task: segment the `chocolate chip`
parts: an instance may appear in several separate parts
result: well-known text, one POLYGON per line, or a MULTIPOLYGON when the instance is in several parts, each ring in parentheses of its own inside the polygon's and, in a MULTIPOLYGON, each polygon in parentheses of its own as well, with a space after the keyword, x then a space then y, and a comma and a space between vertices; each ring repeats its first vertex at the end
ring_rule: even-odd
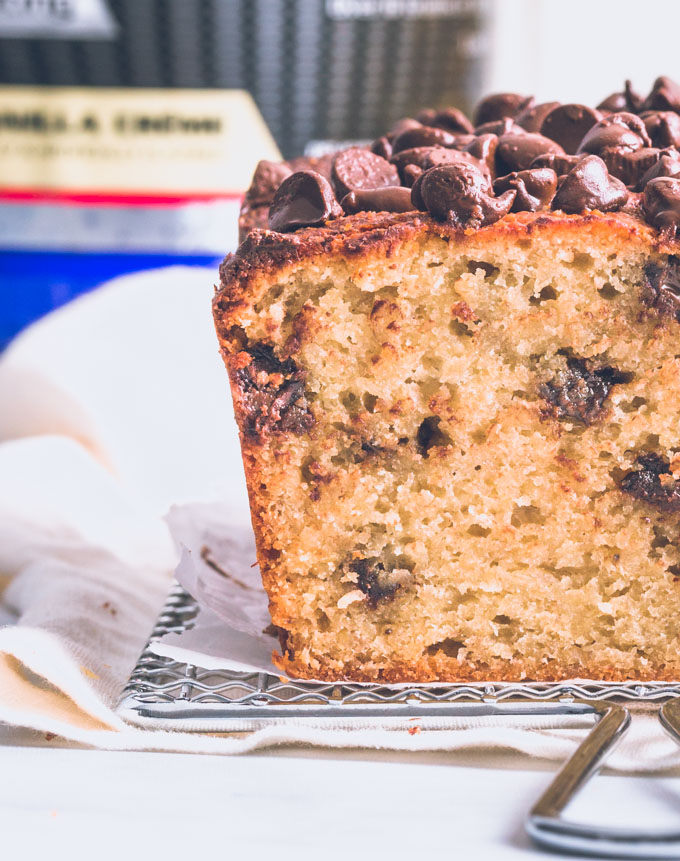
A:
POLYGON ((499 138, 495 156, 496 160, 496 174, 502 176, 512 172, 529 169, 531 164, 538 155, 549 153, 563 154, 563 149, 559 144, 539 134, 529 133, 518 134, 507 134, 499 138))
POLYGON ((512 208, 513 212, 528 211, 532 212, 548 208, 555 194, 557 183, 557 174, 551 168, 536 168, 512 173, 496 179, 493 185, 494 192, 498 195, 509 190, 516 190, 516 196, 512 208))
POLYGON ((635 115, 627 112, 620 112, 606 117, 596 124, 587 132, 578 148, 578 152, 600 155, 610 147, 624 148, 630 151, 651 146, 651 142, 643 121, 635 115))
POLYGON ((534 104, 533 96, 527 97, 514 93, 499 93, 490 95, 482 99, 477 105, 474 117, 474 125, 479 126, 485 123, 501 119, 505 117, 514 117, 534 104))
POLYGON ((479 227, 495 222, 510 211, 515 197, 515 191, 508 191, 498 198, 493 196, 490 180, 478 169, 465 163, 460 163, 431 168, 424 172, 415 182, 412 191, 412 200, 417 209, 426 210, 435 218, 462 228, 479 227))
POLYGON ((653 110, 672 111, 680 112, 680 86, 666 76, 662 76, 657 78, 650 93, 641 107, 643 111, 653 110))
POLYGON ((410 178, 407 171, 407 166, 417 166, 421 171, 446 164, 468 163, 482 171, 483 173, 488 174, 486 164, 481 162, 469 153, 455 149, 449 149, 441 147, 419 147, 396 153, 392 159, 392 164, 396 166, 405 185, 411 185, 410 178))
POLYGON ((402 186, 396 186, 382 189, 368 190, 358 190, 350 193, 343 198, 341 204, 344 211, 349 214, 362 211, 407 212, 415 209, 412 203, 410 189, 402 186))
POLYGON ((667 316, 675 319, 680 323, 680 258, 670 255, 664 263, 647 263, 644 271, 645 279, 642 294, 642 301, 646 306, 655 310, 662 316, 667 316))
POLYGON ((545 118, 552 110, 561 104, 558 102, 548 102, 531 106, 518 114, 515 118, 515 123, 529 132, 539 133, 543 122, 545 118))
POLYGON ((357 586, 367 597, 367 603, 371 609, 375 609, 379 603, 391 600, 401 588, 409 586, 413 583, 413 574, 406 569, 400 569, 388 570, 383 562, 376 557, 356 559, 349 564, 349 569, 358 575, 357 586))
POLYGON ((298 368, 291 359, 283 362, 278 359, 269 345, 258 344, 236 355, 233 360, 236 400, 245 418, 244 425, 245 433, 252 437, 259 437, 272 433, 291 433, 300 435, 310 429, 314 422, 305 395, 306 372, 298 368))
POLYGON ((650 180, 662 177, 676 177, 680 176, 680 154, 674 149, 668 149, 660 152, 658 160, 642 175, 636 187, 636 191, 643 191, 646 185, 650 180))
POLYGON ((631 112, 636 112, 640 109, 643 100, 638 94, 633 91, 630 80, 626 80, 623 92, 613 93, 596 106, 598 110, 613 113, 624 111, 631 112))
POLYGON ((545 153, 536 157, 531 164, 529 168, 550 168, 554 170, 559 177, 566 174, 582 160, 586 156, 580 155, 572 155, 552 153, 545 153))
POLYGON ((646 453, 639 456, 636 461, 637 470, 629 472, 622 480, 620 486, 623 492, 662 511, 669 512, 680 512, 680 482, 674 478, 670 472, 670 464, 667 459, 655 453, 646 453))
POLYGON ((522 134, 526 131, 523 127, 519 125, 511 118, 505 118, 488 122, 475 128, 475 135, 493 134, 497 136, 501 136, 507 134, 522 134))
POLYGON ((410 117, 406 117, 399 120, 392 126, 386 136, 387 136, 390 142, 391 142, 403 132, 409 129, 418 128, 422 126, 420 122, 410 117))
POLYGON ((382 136, 374 141, 371 146, 371 152, 387 160, 391 159, 393 152, 392 144, 386 136, 382 136))
POLYGON ((575 154, 587 132, 602 118, 600 112, 581 104, 562 104, 553 109, 545 118, 540 129, 541 134, 559 143, 565 152, 569 154, 575 154))
POLYGON ((643 204, 648 219, 653 226, 657 227, 666 238, 676 238, 680 224, 680 178, 662 177, 647 181, 643 194, 643 204))
POLYGON ((624 184, 619 180, 610 176, 605 163, 598 156, 588 156, 580 161, 561 181, 552 205, 553 209, 571 213, 580 213, 587 209, 597 209, 604 212, 614 211, 624 206, 628 198, 628 192, 624 184))
POLYGON ((640 117, 643 121, 653 146, 660 148, 671 147, 678 147, 680 144, 680 116, 674 112, 668 111, 650 111, 642 114, 640 117))
POLYGON ((632 381, 632 376, 615 368, 607 366, 598 369, 593 367, 590 361, 576 357, 569 357, 567 361, 565 370, 559 372, 554 379, 539 386, 539 394, 547 401, 548 405, 543 414, 561 420, 570 420, 589 425, 601 417, 604 410, 604 404, 613 385, 632 381))
POLYGON ((444 147, 451 146, 455 143, 455 137, 450 133, 442 129, 426 126, 419 127, 405 130, 394 139, 392 143, 394 154, 403 150, 421 147, 426 147, 439 145, 444 147))
POLYGON ((399 185, 400 181, 397 169, 385 159, 367 150, 357 147, 352 147, 338 153, 334 158, 332 170, 332 178, 337 197, 341 199, 350 192, 365 189, 375 189, 399 185))
POLYGON ((450 107, 441 110, 431 109, 426 109, 422 111, 417 115, 417 119, 425 125, 436 127, 455 134, 468 134, 473 132, 473 125, 464 113, 460 110, 454 107, 450 107))
POLYGON ((261 160, 257 165, 250 187, 245 196, 246 202, 252 206, 271 204, 277 190, 281 184, 292 172, 290 167, 285 163, 261 160))
POLYGON ((490 172, 495 171, 495 154, 498 143, 498 137, 493 134, 483 134, 478 136, 473 136, 470 141, 465 142, 464 151, 468 153, 486 166, 490 172))
POLYGON ((304 170, 292 174, 284 180, 276 192, 269 213, 269 226, 271 230, 286 233, 305 226, 320 226, 328 220, 343 215, 342 211, 334 196, 330 183, 316 171, 304 170))
POLYGON ((661 150, 654 148, 646 147, 632 152, 619 148, 610 148, 603 153, 602 157, 611 175, 616 177, 629 186, 636 186, 644 174, 658 161, 661 150))

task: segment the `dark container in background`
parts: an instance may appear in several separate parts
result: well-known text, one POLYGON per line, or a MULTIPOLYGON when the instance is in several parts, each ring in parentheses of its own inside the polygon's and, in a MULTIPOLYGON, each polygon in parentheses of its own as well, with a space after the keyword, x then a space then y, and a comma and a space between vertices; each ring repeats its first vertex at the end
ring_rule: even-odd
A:
POLYGON ((238 88, 250 90, 285 157, 301 154, 309 141, 367 139, 380 135, 391 122, 422 107, 454 105, 468 110, 481 91, 488 46, 488 0, 99 0, 116 25, 103 33, 92 32, 76 39, 62 23, 66 12, 77 15, 77 0, 42 3, 42 37, 5 38, 0 13, 0 84, 36 84, 120 87, 203 87, 238 88), (49 21, 50 8, 54 9, 52 27, 49 21))

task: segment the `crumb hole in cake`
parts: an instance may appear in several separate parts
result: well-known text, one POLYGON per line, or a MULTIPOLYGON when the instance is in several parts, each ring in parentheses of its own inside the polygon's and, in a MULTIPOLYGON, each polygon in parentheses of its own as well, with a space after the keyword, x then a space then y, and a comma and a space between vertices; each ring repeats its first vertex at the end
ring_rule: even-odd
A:
POLYGON ((452 444, 452 439, 440 426, 442 420, 434 415, 423 420, 418 429, 416 439, 419 452, 423 457, 427 457, 431 449, 435 447, 444 447, 452 444))
POLYGON ((607 283, 597 290, 601 297, 605 299, 610 300, 617 298, 620 294, 613 285, 607 283))
POLYGON ((448 657, 457 658, 459 651, 465 647, 464 642, 451 638, 447 638, 427 647, 426 652, 428 655, 433 656, 440 652, 448 657))
POLYGON ((467 533, 473 536, 482 537, 487 537, 491 533, 491 529, 484 527, 479 524, 473 524, 467 529, 467 533))
POLYGON ((353 417, 357 415, 361 410, 362 403, 356 393, 350 390, 347 390, 340 392, 339 397, 340 402, 347 412, 353 417))
POLYGON ((529 299, 529 304, 536 306, 548 301, 552 301, 557 299, 559 295, 553 286, 547 285, 536 295, 532 295, 529 299))
POLYGON ((546 518, 539 508, 533 505, 524 506, 514 505, 511 520, 511 525, 517 528, 527 524, 535 524, 542 525, 546 523, 546 518))
POLYGON ((427 264, 427 268, 431 268, 429 269, 440 267, 443 265, 443 261, 434 261, 427 264))
POLYGON ((324 611, 320 609, 316 611, 316 617, 318 629, 323 633, 325 633, 329 631, 331 627, 331 623, 329 618, 324 611))
POLYGON ((474 329, 470 329, 466 324, 456 319, 454 319, 449 322, 449 329, 453 335, 459 338, 472 338, 475 333, 474 329))
POLYGON ((467 272, 474 275, 480 270, 484 273, 484 280, 494 280, 500 272, 500 269, 492 264, 485 262, 472 260, 467 265, 467 272))
POLYGON ((635 397, 630 401, 620 402, 618 406, 625 413, 629 414, 637 411, 648 404, 646 399, 642 397, 635 397))
POLYGON ((582 270, 590 268, 595 264, 592 256, 584 252, 575 252, 572 261, 566 264, 574 268, 582 270))
POLYGON ((675 578, 680 578, 680 565, 672 565, 668 567, 667 571, 675 578))

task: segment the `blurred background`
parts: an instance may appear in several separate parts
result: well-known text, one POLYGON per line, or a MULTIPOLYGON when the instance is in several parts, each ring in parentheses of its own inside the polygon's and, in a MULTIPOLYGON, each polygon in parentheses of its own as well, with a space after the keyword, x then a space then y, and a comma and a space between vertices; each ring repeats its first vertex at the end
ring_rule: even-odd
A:
POLYGON ((570 0, 569 4, 538 0, 4 0, 0 10, 0 347, 31 320, 112 276, 175 262, 212 266, 235 245, 238 202, 259 159, 321 151, 345 140, 371 140, 402 116, 416 113, 420 107, 455 105, 469 112, 480 95, 493 90, 535 94, 537 101, 558 100, 595 104, 630 78, 644 95, 659 74, 680 78, 675 32, 680 16, 678 0, 570 0))

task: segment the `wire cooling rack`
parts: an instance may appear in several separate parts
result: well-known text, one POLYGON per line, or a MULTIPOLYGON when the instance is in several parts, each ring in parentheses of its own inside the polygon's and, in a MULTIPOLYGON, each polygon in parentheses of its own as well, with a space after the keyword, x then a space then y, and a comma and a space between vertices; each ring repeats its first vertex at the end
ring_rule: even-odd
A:
POLYGON ((461 710, 452 706, 464 703, 485 706, 478 714, 502 713, 552 714, 571 712, 574 702, 621 701, 647 703, 680 696, 680 685, 673 683, 595 683, 573 682, 551 683, 475 683, 415 685, 406 687, 301 681, 265 674, 206 669, 155 655, 148 646, 167 633, 181 633, 195 625, 201 611, 192 597, 177 585, 171 590, 149 640, 122 693, 117 711, 127 720, 139 725, 200 731, 244 731, 275 723, 310 720, 321 726, 331 717, 335 726, 339 720, 362 718, 379 724, 400 725, 416 716, 430 721, 421 728, 443 728, 449 719, 461 716, 461 710), (531 708, 532 704, 545 704, 540 710, 531 708), (518 699, 526 708, 518 710, 518 699), (557 708, 545 709, 551 703, 557 708))

